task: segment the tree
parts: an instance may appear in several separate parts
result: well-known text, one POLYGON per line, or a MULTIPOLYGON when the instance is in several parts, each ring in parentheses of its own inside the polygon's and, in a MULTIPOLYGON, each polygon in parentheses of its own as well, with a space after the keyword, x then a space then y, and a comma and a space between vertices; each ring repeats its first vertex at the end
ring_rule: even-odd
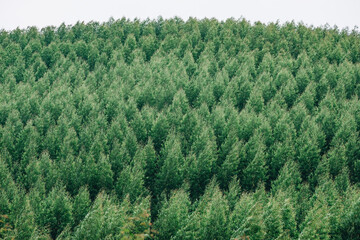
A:
POLYGON ((228 226, 229 222, 228 216, 229 214, 228 204, 224 196, 220 190, 214 178, 207 186, 204 194, 200 200, 195 211, 186 219, 185 223, 182 228, 178 231, 174 239, 228 239, 229 237, 227 226, 228 226))
POLYGON ((347 161, 345 154, 345 147, 342 145, 338 146, 335 146, 330 150, 328 154, 329 168, 330 175, 334 178, 340 173, 345 166, 345 165, 347 161))
POLYGON ((229 210, 232 211, 233 211, 236 204, 241 194, 241 190, 240 183, 236 176, 229 181, 228 189, 225 193, 225 195, 229 205, 229 210))
POLYGON ((254 112, 259 113, 263 110, 264 106, 264 100, 261 94, 261 91, 257 88, 255 87, 253 88, 248 101, 247 106, 254 111, 254 112))
POLYGON ((355 239, 359 238, 360 235, 359 230, 359 225, 360 225, 359 221, 360 207, 360 203, 359 198, 353 202, 343 218, 340 227, 341 234, 343 239, 355 239))
POLYGON ((150 193, 154 193, 155 188, 156 176, 157 172, 158 174, 158 156, 157 156, 151 139, 143 149, 142 152, 141 157, 145 159, 145 167, 144 172, 145 170, 144 177, 144 186, 152 192, 150 193))
POLYGON ((246 194, 242 194, 233 211, 230 217, 230 222, 231 236, 232 238, 257 239, 264 239, 265 235, 265 228, 262 215, 262 207, 260 202, 256 202, 252 195, 246 194))
POLYGON ((116 233, 120 232, 121 227, 124 223, 124 214, 119 208, 114 205, 106 194, 100 193, 97 197, 92 206, 86 217, 75 230, 73 235, 75 239, 97 239, 104 238, 108 235, 116 234, 116 233))
POLYGON ((265 239, 276 239, 282 234, 282 230, 281 213, 280 207, 276 201, 272 199, 270 199, 266 206, 265 205, 263 214, 264 222, 266 235, 265 233, 265 239))
POLYGON ((281 69, 277 75, 274 81, 275 85, 278 90, 287 83, 290 82, 294 82, 293 80, 293 76, 291 74, 288 70, 289 69, 281 69))
POLYGON ((163 203, 156 221, 154 224, 154 228, 159 233, 157 236, 158 239, 169 239, 172 237, 176 236, 177 231, 181 229, 185 223, 188 217, 191 204, 190 202, 188 193, 184 189, 174 190, 169 200, 165 200, 165 203, 163 203))
POLYGON ((309 130, 308 130, 299 137, 297 143, 297 154, 296 154, 303 180, 307 180, 310 173, 314 172, 320 160, 320 150, 316 141, 317 140, 310 136, 309 131, 309 130))
POLYGON ((300 94, 303 93, 310 82, 309 72, 310 70, 308 68, 304 69, 305 68, 300 68, 297 73, 295 77, 295 81, 296 81, 298 91, 300 94))
POLYGON ((158 154, 163 146, 163 144, 167 137, 169 129, 170 128, 166 117, 165 118, 164 114, 159 114, 159 115, 156 120, 151 131, 151 136, 154 143, 154 148, 158 154))
POLYGON ((96 163, 94 159, 92 157, 88 157, 84 162, 84 166, 83 166, 85 177, 85 181, 89 188, 89 191, 91 199, 94 199, 99 192, 103 189, 108 189, 108 190, 112 189, 113 183, 113 173, 111 169, 111 166, 107 158, 103 155, 100 158, 98 163, 96 163))
POLYGON ((131 53, 133 52, 136 47, 137 43, 134 35, 133 34, 129 34, 131 35, 128 35, 125 41, 124 46, 123 53, 124 51, 124 58, 126 63, 129 64, 131 63, 134 57, 133 56, 131 53))
POLYGON ((244 189, 248 191, 255 190, 257 187, 261 182, 265 182, 267 175, 267 171, 265 163, 266 163, 266 156, 264 152, 264 146, 260 145, 257 150, 257 153, 248 165, 244 170, 243 172, 243 176, 241 182, 244 189))
POLYGON ((298 92, 298 88, 295 80, 293 79, 295 78, 289 78, 291 79, 287 80, 285 85, 281 88, 281 92, 287 105, 289 109, 292 107, 295 102, 297 98, 298 92))
POLYGON ((39 219, 41 226, 46 227, 48 226, 50 230, 50 234, 52 238, 56 238, 62 231, 65 227, 73 221, 72 210, 72 204, 67 193, 62 186, 56 186, 49 194, 47 198, 42 203, 42 210, 40 214, 39 219))
POLYGON ((217 158, 216 153, 216 145, 213 133, 209 130, 203 129, 203 132, 198 136, 196 138, 191 147, 191 153, 189 154, 194 154, 194 156, 189 164, 187 171, 189 172, 189 179, 191 195, 192 199, 198 198, 203 192, 207 183, 208 183, 214 174, 215 164, 217 158))
POLYGON ((222 164, 217 175, 218 175, 220 186, 221 186, 223 190, 234 176, 235 177, 239 175, 240 167, 240 162, 245 161, 244 143, 237 141, 232 146, 232 148, 229 153, 226 157, 225 161, 222 164))
POLYGON ((290 196, 291 194, 289 193, 296 194, 299 190, 299 189, 301 182, 301 176, 299 168, 298 163, 294 161, 287 161, 281 169, 277 178, 277 179, 272 182, 271 191, 274 195, 278 192, 288 192, 290 196))
POLYGON ((133 166, 128 165, 124 168, 120 174, 115 187, 116 191, 118 195, 119 199, 124 199, 128 195, 129 199, 132 203, 142 196, 147 195, 147 191, 144 185, 144 181, 145 175, 143 167, 142 159, 136 158, 133 166))
POLYGON ((146 57, 146 61, 150 61, 151 56, 152 56, 157 49, 157 38, 152 35, 148 35, 150 36, 144 36, 140 39, 140 43, 143 51, 144 51, 146 57))
POLYGON ((89 211, 91 203, 90 199, 90 195, 86 187, 81 187, 79 190, 78 194, 75 197, 73 201, 73 207, 72 212, 73 218, 73 222, 72 226, 75 227, 83 220, 89 211))
POLYGON ((34 238, 35 233, 36 235, 37 227, 35 221, 35 215, 32 209, 28 200, 25 200, 25 205, 22 211, 20 217, 19 215, 14 225, 13 233, 13 239, 30 239, 34 238))
POLYGON ((291 238, 295 238, 298 236, 295 216, 295 211, 292 204, 291 205, 290 199, 285 199, 284 203, 281 207, 281 211, 282 229, 282 235, 286 237, 287 236, 291 238))
POLYGON ((327 208, 326 204, 324 204, 318 201, 316 201, 314 205, 310 210, 307 215, 305 220, 301 227, 301 231, 299 235, 299 239, 330 239, 329 232, 329 220, 328 216, 324 215, 325 212, 327 212, 327 208))
POLYGON ((170 133, 167 138, 161 153, 159 164, 160 171, 157 175, 156 182, 156 193, 159 194, 164 191, 168 194, 172 190, 179 188, 182 184, 184 179, 184 158, 181 151, 181 145, 179 139, 174 133, 170 133))

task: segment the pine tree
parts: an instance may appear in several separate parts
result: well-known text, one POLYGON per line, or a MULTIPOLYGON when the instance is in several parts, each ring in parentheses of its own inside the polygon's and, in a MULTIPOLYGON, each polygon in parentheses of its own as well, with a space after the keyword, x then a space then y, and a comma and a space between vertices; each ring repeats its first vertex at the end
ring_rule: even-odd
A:
POLYGON ((340 226, 341 235, 343 239, 355 239, 359 238, 360 235, 359 230, 359 224, 360 204, 359 197, 358 199, 354 199, 354 201, 346 212, 345 216, 343 216, 342 222, 340 226))
POLYGON ((158 154, 163 146, 163 144, 167 137, 169 129, 169 125, 167 119, 164 115, 165 114, 159 114, 159 115, 155 122, 151 131, 151 136, 154 143, 154 147, 157 152, 158 154))
POLYGON ((147 195, 147 191, 144 185, 144 181, 145 175, 143 167, 144 167, 142 162, 140 161, 143 159, 135 159, 134 165, 132 166, 128 165, 124 168, 120 174, 115 187, 116 191, 118 195, 119 199, 122 199, 128 195, 129 195, 129 199, 132 203, 133 202, 142 196, 143 196, 147 195))
POLYGON ((184 158, 181 151, 181 145, 179 139, 174 133, 170 133, 167 138, 161 153, 159 164, 159 172, 156 179, 156 191, 158 195, 164 191, 168 193, 172 190, 179 188, 181 186, 184 179, 183 173, 184 171, 183 166, 184 168, 184 158))
POLYGON ((318 201, 316 201, 314 205, 310 210, 306 216, 305 220, 302 224, 301 227, 301 231, 299 235, 299 239, 330 239, 329 232, 330 231, 329 226, 329 217, 324 214, 328 211, 326 204, 318 201))
POLYGON ((189 213, 189 209, 191 204, 190 202, 188 193, 182 189, 173 192, 169 200, 165 200, 165 203, 163 203, 161 208, 157 219, 154 225, 154 229, 158 232, 157 239, 169 239, 175 236, 178 230, 182 228, 188 217, 189 213))
POLYGON ((314 172, 320 160, 320 150, 318 147, 316 140, 315 140, 311 137, 310 137, 308 131, 298 138, 298 146, 297 161, 298 161, 303 180, 307 180, 310 173, 314 172))
POLYGON ((265 207, 264 206, 263 216, 266 234, 265 235, 265 239, 277 239, 282 233, 282 229, 281 214, 280 207, 276 201, 272 199, 271 198, 265 207))
POLYGON ((266 155, 264 152, 264 146, 260 145, 257 150, 257 153, 248 165, 244 170, 243 173, 243 177, 241 181, 242 185, 243 186, 245 190, 252 191, 250 190, 255 190, 259 183, 267 181, 266 180, 267 175, 266 162, 266 155))
POLYGON ((195 140, 191 147, 191 153, 195 154, 189 166, 187 171, 189 172, 191 197, 194 199, 198 198, 203 192, 207 183, 208 183, 214 174, 215 164, 217 158, 216 153, 216 146, 215 139, 213 133, 209 130, 203 129, 203 131, 195 140))
POLYGON ((88 212, 90 208, 91 201, 90 200, 90 195, 86 187, 81 187, 83 188, 80 188, 78 193, 75 197, 74 196, 72 213, 73 217, 73 227, 77 226, 85 217, 88 212))
POLYGON ((49 227, 50 231, 51 238, 56 238, 61 232, 65 227, 73 221, 72 210, 72 204, 67 193, 66 192, 63 187, 57 186, 51 191, 46 199, 42 203, 42 209, 40 214, 39 219, 41 226, 45 227, 49 227))
POLYGON ((262 212, 262 207, 260 202, 256 202, 252 195, 243 194, 235 206, 234 210, 230 216, 231 238, 258 239, 264 239, 265 235, 265 226, 263 221, 262 212))

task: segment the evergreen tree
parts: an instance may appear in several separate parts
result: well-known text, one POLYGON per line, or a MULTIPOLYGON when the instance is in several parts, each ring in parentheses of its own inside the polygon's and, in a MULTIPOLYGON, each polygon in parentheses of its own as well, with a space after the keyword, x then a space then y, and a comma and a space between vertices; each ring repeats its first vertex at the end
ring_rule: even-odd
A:
POLYGON ((74 228, 76 226, 82 221, 89 211, 91 202, 90 199, 90 195, 86 187, 83 187, 79 189, 79 193, 74 197, 73 204, 72 214, 73 216, 73 224, 74 228))
POLYGON ((184 175, 184 158, 181 151, 181 145, 179 139, 174 133, 170 133, 168 137, 161 152, 159 164, 159 172, 156 179, 156 191, 158 195, 164 191, 168 193, 172 190, 179 188, 182 184, 184 178, 183 173, 184 175))
POLYGON ((49 227, 51 237, 56 238, 62 231, 65 227, 73 221, 72 210, 72 204, 67 193, 66 192, 63 187, 57 186, 51 191, 45 201, 42 202, 42 209, 39 218, 40 225, 44 227, 49 227))
POLYGON ((305 220, 301 227, 301 231, 299 235, 299 239, 328 239, 330 238, 329 233, 329 220, 328 216, 324 215, 324 212, 327 212, 327 208, 326 204, 316 201, 314 205, 310 210, 307 215, 305 220))
POLYGON ((258 185, 259 184, 266 181, 267 171, 265 163, 266 163, 266 156, 264 152, 264 147, 260 145, 257 150, 257 153, 245 169, 244 168, 243 174, 243 178, 241 181, 242 185, 244 189, 249 191, 251 190, 255 190, 258 185))
POLYGON ((264 208, 263 214, 265 229, 266 234, 265 235, 265 239, 276 239, 282 234, 281 223, 281 212, 280 207, 277 203, 277 202, 272 199, 270 199, 268 203, 264 208))
POLYGON ((12 238, 15 239, 35 239, 34 235, 36 234, 37 228, 36 226, 34 213, 32 209, 28 200, 26 200, 25 205, 20 215, 14 225, 13 234, 12 238))
POLYGON ((303 180, 307 180, 309 175, 310 174, 314 172, 320 160, 320 150, 318 147, 316 140, 309 136, 309 132, 305 132, 299 139, 298 137, 298 149, 297 158, 302 176, 303 180))
POLYGON ((147 195, 147 191, 145 187, 144 186, 144 178, 145 172, 144 174, 143 164, 140 159, 136 159, 134 165, 132 166, 129 165, 124 168, 120 174, 115 187, 117 193, 119 197, 119 199, 123 199, 125 196, 129 195, 129 199, 132 203, 133 202, 142 196, 147 195))
POLYGON ((356 239, 360 236, 359 229, 359 199, 354 199, 354 200, 349 207, 346 212, 341 221, 340 228, 341 235, 343 239, 356 239))
POLYGON ((167 137, 169 129, 169 125, 167 120, 165 116, 162 114, 160 114, 156 120, 151 131, 151 136, 154 143, 154 147, 158 154, 160 151, 160 150, 163 146, 163 144, 167 137))
POLYGON ((163 203, 161 208, 157 219, 154 225, 154 229, 158 232, 157 239, 169 239, 176 235, 177 231, 181 229, 185 223, 187 218, 188 218, 190 206, 191 206, 188 194, 182 189, 173 192, 171 198, 163 203))
POLYGON ((190 169, 186 170, 189 172, 191 197, 194 199, 198 198, 203 192, 205 188, 205 184, 209 182, 214 172, 215 164, 217 158, 216 153, 216 145, 213 133, 209 130, 202 129, 205 130, 198 136, 196 138, 193 144, 192 143, 191 152, 195 155, 188 167, 190 169))
POLYGON ((255 201, 252 195, 243 194, 235 206, 234 210, 230 216, 231 230, 231 238, 242 238, 247 239, 245 238, 256 239, 264 239, 265 235, 265 228, 262 215, 262 208, 261 203, 255 201))

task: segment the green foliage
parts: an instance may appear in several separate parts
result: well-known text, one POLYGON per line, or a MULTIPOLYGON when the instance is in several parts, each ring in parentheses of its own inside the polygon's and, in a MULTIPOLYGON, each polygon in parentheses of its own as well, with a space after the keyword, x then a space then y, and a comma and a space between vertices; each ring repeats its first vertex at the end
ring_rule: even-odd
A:
POLYGON ((50 234, 52 238, 56 238, 62 231, 65 227, 73 221, 72 210, 72 204, 69 198, 63 187, 55 187, 49 194, 45 200, 41 204, 42 211, 40 212, 38 221, 41 227, 50 228, 50 234))
POLYGON ((167 200, 163 203, 158 216, 157 220, 154 225, 154 229, 159 232, 157 236, 160 239, 169 239, 173 236, 175 236, 177 232, 182 228, 186 221, 188 217, 189 212, 190 202, 188 194, 182 189, 172 192, 172 195, 169 200, 167 200))
POLYGON ((264 239, 265 235, 265 226, 263 220, 263 216, 261 216, 262 210, 262 204, 254 199, 254 196, 252 195, 243 194, 236 204, 231 216, 230 217, 230 228, 232 233, 231 237, 236 239, 264 239))
POLYGON ((146 196, 147 194, 147 190, 144 185, 145 174, 143 169, 142 162, 141 163, 139 158, 134 160, 135 161, 133 166, 128 165, 124 168, 120 174, 116 184, 115 189, 118 195, 119 199, 123 199, 124 197, 128 195, 130 201, 133 202, 137 199, 142 196, 146 196))
POLYGON ((213 19, 160 19, 154 20, 109 19, 106 23, 92 22, 39 29, 35 27, 0 32, 0 239, 296 239, 359 239, 360 127, 360 36, 357 30, 350 31, 333 28, 316 28, 294 23, 250 23, 244 19, 220 21, 213 19))
POLYGON ((229 222, 228 216, 229 214, 228 204, 226 198, 221 192, 215 180, 212 180, 207 187, 204 194, 196 205, 197 206, 194 212, 189 215, 181 229, 177 233, 173 239, 228 239, 229 237, 227 226, 229 222))
MULTIPOLYGON (((137 205, 131 206, 127 199, 122 202, 120 206, 116 204, 112 198, 103 193, 100 193, 94 202, 92 207, 85 218, 75 230, 72 236, 69 236, 67 239, 122 239, 145 239, 146 235, 150 236, 148 219, 149 215, 143 202, 137 205)), ((145 203, 148 200, 144 199, 145 203)))
POLYGON ((79 193, 74 197, 73 204, 73 213, 72 211, 73 219, 73 226, 76 226, 82 221, 89 211, 89 210, 91 203, 90 199, 90 195, 87 189, 88 188, 83 187, 79 189, 79 193))
POLYGON ((339 227, 340 227, 341 234, 343 239, 357 239, 360 235, 359 230, 359 226, 360 222, 359 221, 360 207, 360 203, 359 199, 356 199, 351 205, 349 209, 348 209, 343 217, 342 222, 339 227))
POLYGON ((159 164, 159 172, 156 178, 157 180, 156 185, 157 193, 160 194, 165 190, 167 193, 172 190, 179 188, 182 184, 184 177, 183 178, 184 172, 184 158, 181 151, 181 147, 180 142, 177 136, 171 133, 166 141, 162 150, 160 159, 159 164))
POLYGON ((265 207, 264 210, 264 214, 263 216, 266 234, 265 235, 265 239, 277 239, 282 231, 281 226, 281 212, 280 207, 277 202, 271 199, 270 199, 268 203, 265 207))
POLYGON ((307 215, 305 220, 301 227, 301 231, 299 235, 299 239, 328 239, 330 238, 329 233, 329 218, 326 213, 328 212, 326 204, 316 201, 314 205, 310 210, 307 215))

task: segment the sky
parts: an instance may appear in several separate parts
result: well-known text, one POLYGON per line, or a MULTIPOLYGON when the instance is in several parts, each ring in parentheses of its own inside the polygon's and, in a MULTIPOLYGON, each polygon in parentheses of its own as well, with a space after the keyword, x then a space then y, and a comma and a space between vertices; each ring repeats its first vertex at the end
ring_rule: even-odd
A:
POLYGON ((84 22, 96 21, 101 22, 107 21, 111 16, 115 19, 125 17, 129 19, 138 18, 144 20, 148 18, 155 19, 159 16, 166 18, 170 18, 176 16, 186 20, 190 17, 195 17, 199 19, 206 18, 216 18, 220 20, 224 20, 231 17, 236 19, 243 18, 251 22, 260 21, 264 23, 274 22, 278 21, 282 23, 289 21, 301 22, 309 26, 325 26, 327 23, 331 28, 335 25, 341 29, 348 27, 351 31, 355 26, 360 26, 360 0, 245 0, 223 0, 219 1, 211 0, 129 0, 125 1, 121 0, 48 0, 0 0, 0 29, 12 30, 18 27, 24 29, 30 26, 35 26, 40 29, 48 25, 58 26, 62 23, 74 25, 77 21, 84 22))

